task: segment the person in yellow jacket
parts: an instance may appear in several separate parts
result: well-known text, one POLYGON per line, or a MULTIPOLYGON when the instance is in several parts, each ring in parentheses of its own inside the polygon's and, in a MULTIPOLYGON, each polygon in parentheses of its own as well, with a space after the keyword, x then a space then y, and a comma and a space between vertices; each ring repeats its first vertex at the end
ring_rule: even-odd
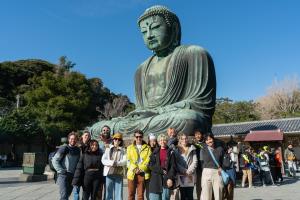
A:
POLYGON ((251 152, 250 147, 249 147, 245 149, 244 154, 243 152, 241 156, 242 160, 241 159, 242 166, 242 170, 243 174, 242 181, 242 187, 245 187, 245 183, 248 177, 249 188, 251 188, 253 183, 252 182, 252 171, 251 166, 253 163, 252 155, 249 153, 251 152))
POLYGON ((127 164, 128 172, 127 170, 128 188, 128 200, 134 200, 136 192, 137 192, 137 199, 139 200, 143 200, 144 198, 145 185, 145 181, 149 179, 150 177, 150 171, 148 167, 148 164, 150 160, 151 150, 151 146, 147 145, 145 141, 143 141, 143 133, 140 129, 134 132, 135 141, 134 139, 134 143, 127 147, 127 164))

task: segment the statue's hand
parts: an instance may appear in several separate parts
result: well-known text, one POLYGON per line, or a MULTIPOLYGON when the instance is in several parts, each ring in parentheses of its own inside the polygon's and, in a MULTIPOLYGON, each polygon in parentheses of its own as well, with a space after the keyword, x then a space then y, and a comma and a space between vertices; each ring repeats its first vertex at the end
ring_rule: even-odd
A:
POLYGON ((182 109, 186 107, 186 102, 182 101, 180 102, 179 102, 169 105, 163 107, 159 107, 156 109, 159 114, 163 114, 169 112, 171 112, 182 109))
POLYGON ((140 119, 150 117, 154 115, 156 115, 159 113, 154 110, 146 110, 138 109, 136 110, 135 110, 131 112, 127 115, 127 118, 137 120, 135 119, 140 119))
POLYGON ((133 115, 137 115, 137 113, 141 112, 141 109, 138 109, 134 110, 128 113, 126 117, 130 117, 128 118, 135 116, 133 115))

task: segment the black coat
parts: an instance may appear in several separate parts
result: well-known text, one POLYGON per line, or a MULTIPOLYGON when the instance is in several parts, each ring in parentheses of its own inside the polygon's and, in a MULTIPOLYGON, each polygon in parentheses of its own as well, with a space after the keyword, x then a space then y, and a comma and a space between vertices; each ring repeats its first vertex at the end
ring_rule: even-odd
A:
POLYGON ((89 144, 87 144, 81 143, 79 147, 81 150, 81 154, 86 153, 89 147, 89 144))
POLYGON ((94 178, 98 178, 102 180, 103 178, 103 165, 101 161, 102 157, 102 152, 101 154, 99 150, 98 152, 94 153, 87 152, 82 154, 76 168, 72 182, 72 185, 81 186, 83 185, 83 180, 86 173, 88 169, 100 169, 95 174, 94 178))
POLYGON ((203 169, 201 160, 200 155, 201 149, 203 149, 206 144, 203 142, 194 142, 193 144, 196 148, 196 153, 198 162, 197 165, 197 176, 201 176, 202 172, 203 169))
POLYGON ((169 189, 173 189, 175 185, 176 175, 176 164, 174 150, 171 150, 173 149, 167 147, 167 148, 166 169, 167 173, 168 174, 164 175, 163 170, 160 165, 160 147, 157 147, 152 153, 150 157, 150 160, 149 167, 151 171, 151 174, 149 186, 149 192, 152 193, 162 193, 163 187, 168 189, 167 184, 167 180, 170 179, 173 181, 173 187, 169 189))
POLYGON ((223 157, 223 161, 222 168, 225 170, 233 169, 234 167, 234 163, 231 159, 230 154, 226 152, 223 157))

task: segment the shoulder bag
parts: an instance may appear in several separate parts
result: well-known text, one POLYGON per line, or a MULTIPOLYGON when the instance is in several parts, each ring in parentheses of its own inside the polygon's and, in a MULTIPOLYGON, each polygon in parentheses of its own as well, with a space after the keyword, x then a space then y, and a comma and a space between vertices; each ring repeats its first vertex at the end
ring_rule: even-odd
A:
MULTIPOLYGON (((224 185, 227 185, 229 181, 229 176, 222 168, 221 170, 221 174, 224 185)), ((220 167, 220 166, 212 152, 209 147, 207 147, 210 154, 214 162, 219 169, 220 167)))

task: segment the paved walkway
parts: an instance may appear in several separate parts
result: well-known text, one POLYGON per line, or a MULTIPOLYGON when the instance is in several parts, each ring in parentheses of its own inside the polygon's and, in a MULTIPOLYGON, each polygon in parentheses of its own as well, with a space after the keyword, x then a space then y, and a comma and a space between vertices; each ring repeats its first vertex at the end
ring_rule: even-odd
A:
MULTIPOLYGON (((18 181, 18 177, 22 170, 16 169, 11 170, 0 170, 0 199, 3 200, 52 200, 59 199, 58 192, 58 188, 53 181, 30 183, 24 183, 18 181)), ((285 178, 285 179, 282 185, 275 187, 269 186, 265 187, 243 188, 235 188, 235 199, 238 200, 296 200, 300 199, 300 180, 296 179, 289 178, 285 178)), ((126 197, 127 190, 128 189, 124 188, 124 197, 126 197)))

